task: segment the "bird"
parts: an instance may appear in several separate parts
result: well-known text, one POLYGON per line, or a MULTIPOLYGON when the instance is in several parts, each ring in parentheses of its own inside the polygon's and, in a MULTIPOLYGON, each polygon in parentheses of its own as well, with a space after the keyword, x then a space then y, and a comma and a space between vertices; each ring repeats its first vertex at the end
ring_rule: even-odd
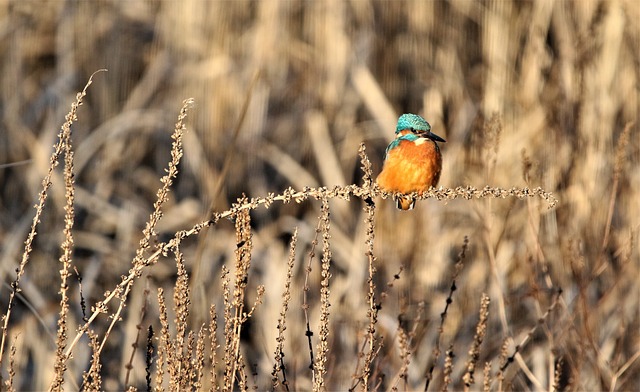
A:
POLYGON ((382 170, 375 181, 383 191, 393 193, 397 208, 403 210, 410 210, 414 208, 416 200, 410 194, 415 192, 420 195, 431 187, 435 187, 439 183, 442 167, 442 155, 437 142, 446 142, 443 138, 431 132, 431 126, 424 118, 415 114, 407 113, 401 115, 398 120, 395 133, 395 138, 386 148, 382 170))

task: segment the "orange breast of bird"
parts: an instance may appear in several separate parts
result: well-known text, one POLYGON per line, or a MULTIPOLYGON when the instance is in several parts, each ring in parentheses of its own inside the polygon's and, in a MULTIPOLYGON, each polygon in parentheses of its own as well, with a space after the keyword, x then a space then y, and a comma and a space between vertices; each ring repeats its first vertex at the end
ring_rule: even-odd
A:
POLYGON ((406 194, 414 192, 421 193, 429 189, 430 186, 436 186, 439 180, 442 167, 442 157, 439 148, 435 142, 427 139, 419 139, 415 141, 402 140, 399 145, 388 152, 382 171, 378 177, 377 182, 380 187, 389 192, 398 192, 406 194))

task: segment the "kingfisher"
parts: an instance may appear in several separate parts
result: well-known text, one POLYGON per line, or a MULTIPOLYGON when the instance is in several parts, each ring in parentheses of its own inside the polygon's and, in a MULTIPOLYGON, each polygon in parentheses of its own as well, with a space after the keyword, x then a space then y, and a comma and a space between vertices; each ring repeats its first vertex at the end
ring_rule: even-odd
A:
POLYGON ((395 139, 386 147, 383 168, 376 181, 382 190, 388 192, 399 193, 404 195, 393 195, 398 209, 407 210, 413 209, 415 205, 415 199, 408 194, 416 192, 420 194, 437 185, 440 177, 442 166, 442 156, 437 142, 446 142, 443 138, 431 132, 431 126, 425 119, 418 115, 409 113, 401 115, 398 120, 395 133, 395 139))

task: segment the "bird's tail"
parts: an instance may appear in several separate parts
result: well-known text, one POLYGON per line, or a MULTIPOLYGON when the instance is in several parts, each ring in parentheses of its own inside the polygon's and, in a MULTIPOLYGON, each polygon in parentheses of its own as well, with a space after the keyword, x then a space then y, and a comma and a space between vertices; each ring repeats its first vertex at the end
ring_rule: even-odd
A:
POLYGON ((400 196, 395 199, 397 208, 403 210, 411 210, 413 209, 415 205, 415 201, 413 198, 409 197, 404 197, 400 196))

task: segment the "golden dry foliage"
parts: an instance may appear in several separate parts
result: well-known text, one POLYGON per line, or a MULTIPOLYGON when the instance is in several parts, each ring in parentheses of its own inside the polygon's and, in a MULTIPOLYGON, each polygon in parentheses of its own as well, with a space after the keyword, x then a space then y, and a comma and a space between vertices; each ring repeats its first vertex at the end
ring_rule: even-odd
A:
POLYGON ((128 1, 45 2, 25 0, 1 2, 0 82, 0 253, 4 286, 1 292, 0 383, 7 390, 360 390, 630 390, 640 383, 640 251, 636 243, 640 224, 640 145, 638 136, 640 39, 639 1, 375 1, 128 1), (374 182, 399 113, 419 112, 446 141, 441 187, 425 193, 412 213, 400 212, 374 182))

